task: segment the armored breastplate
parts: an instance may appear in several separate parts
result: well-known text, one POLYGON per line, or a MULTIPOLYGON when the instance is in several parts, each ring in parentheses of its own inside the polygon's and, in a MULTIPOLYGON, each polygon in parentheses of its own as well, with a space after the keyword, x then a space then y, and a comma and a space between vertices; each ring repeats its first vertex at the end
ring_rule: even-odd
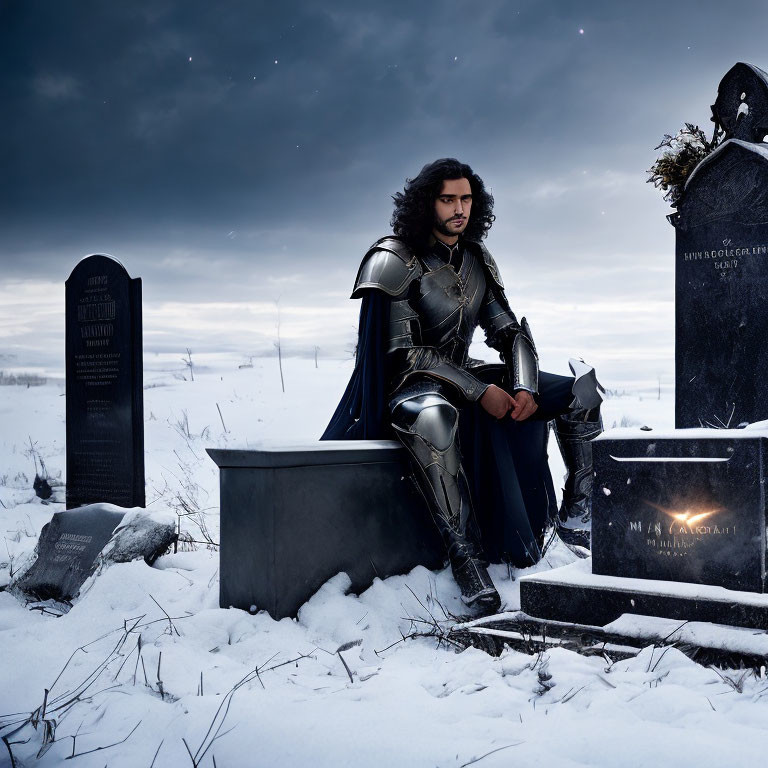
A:
POLYGON ((457 274, 454 268, 430 252, 420 257, 425 269, 419 283, 419 296, 411 303, 419 318, 422 345, 435 347, 443 355, 459 366, 464 364, 476 325, 479 311, 484 297, 486 284, 482 266, 469 249, 464 249, 462 262, 457 274))

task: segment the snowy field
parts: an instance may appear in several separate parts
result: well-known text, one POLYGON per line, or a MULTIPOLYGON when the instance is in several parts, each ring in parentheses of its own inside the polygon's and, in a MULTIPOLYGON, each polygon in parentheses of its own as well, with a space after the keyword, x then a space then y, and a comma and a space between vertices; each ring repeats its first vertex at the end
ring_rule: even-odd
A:
MULTIPOLYGON (((747 766, 761 763, 768 748, 768 683, 749 672, 720 672, 694 663, 677 650, 648 647, 634 659, 613 663, 559 649, 535 657, 509 650, 496 659, 472 648, 458 653, 428 637, 402 639, 425 626, 426 609, 462 612, 451 574, 418 568, 405 576, 379 580, 360 596, 346 594, 347 579, 343 573, 330 580, 301 610, 296 621, 218 608, 218 551, 203 543, 189 543, 150 567, 143 562, 114 565, 88 580, 71 611, 57 618, 42 606, 24 606, 6 591, 0 594, 0 723, 22 722, 44 702, 50 737, 44 747, 45 724, 28 725, 9 739, 20 765, 57 766, 70 757, 82 768, 154 766, 494 766, 747 766)), ((155 362, 145 373, 145 427, 148 507, 186 513, 181 530, 197 542, 218 538, 218 475, 205 447, 240 447, 270 440, 316 440, 327 422, 351 370, 351 362, 285 359, 286 394, 281 393, 276 359, 257 359, 251 368, 237 368, 242 359, 200 359, 192 382, 155 362)), ((62 479, 65 461, 64 382, 52 380, 42 387, 1 386, 0 396, 0 587, 30 559, 41 528, 63 504, 41 502, 30 488, 42 460, 50 477, 62 479)), ((610 397, 603 408, 606 426, 672 426, 672 396, 651 396, 610 397)), ((491 572, 509 611, 519 607, 518 573, 496 565, 491 572)), ((563 546, 552 546, 539 570, 571 562, 575 557, 563 546)), ((563 471, 555 445, 550 450, 556 486, 563 471)), ((0 742, 0 766, 11 762, 0 742)))

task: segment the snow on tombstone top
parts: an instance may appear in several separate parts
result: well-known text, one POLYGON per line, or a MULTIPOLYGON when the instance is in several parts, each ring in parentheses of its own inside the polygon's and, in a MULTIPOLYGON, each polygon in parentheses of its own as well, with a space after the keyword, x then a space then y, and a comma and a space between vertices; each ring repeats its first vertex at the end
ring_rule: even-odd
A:
POLYGON ((67 509, 104 501, 123 507, 145 506, 144 467, 141 278, 131 278, 125 268, 114 258, 104 255, 92 255, 81 260, 73 270, 65 285, 66 345, 66 439, 67 509))

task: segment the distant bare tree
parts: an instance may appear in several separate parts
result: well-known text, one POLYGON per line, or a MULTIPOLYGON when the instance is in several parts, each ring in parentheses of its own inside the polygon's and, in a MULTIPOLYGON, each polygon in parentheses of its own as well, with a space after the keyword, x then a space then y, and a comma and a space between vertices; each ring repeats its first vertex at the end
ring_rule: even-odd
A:
POLYGON ((285 394, 285 389, 282 365, 281 344, 280 327, 281 323, 279 297, 275 302, 277 309, 277 340, 275 343, 278 355, 279 370, 280 374, 282 390, 285 394))
POLYGON ((318 366, 318 355, 319 347, 315 345, 314 350, 314 355, 315 367, 317 370, 318 366))
POLYGON ((181 359, 188 368, 190 373, 191 381, 194 381, 193 366, 193 362, 191 356, 191 352, 190 348, 186 348, 187 358, 182 357, 181 359))

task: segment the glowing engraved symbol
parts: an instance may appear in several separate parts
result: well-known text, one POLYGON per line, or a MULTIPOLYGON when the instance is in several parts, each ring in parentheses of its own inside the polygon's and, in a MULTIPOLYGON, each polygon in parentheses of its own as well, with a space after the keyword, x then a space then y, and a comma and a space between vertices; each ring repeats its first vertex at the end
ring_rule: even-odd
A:
POLYGON ((722 511, 722 507, 709 508, 695 507, 688 507, 681 510, 668 509, 648 501, 645 502, 662 512, 673 520, 669 526, 669 533, 673 534, 673 528, 677 523, 678 529, 677 533, 694 533, 692 528, 703 520, 722 511))

